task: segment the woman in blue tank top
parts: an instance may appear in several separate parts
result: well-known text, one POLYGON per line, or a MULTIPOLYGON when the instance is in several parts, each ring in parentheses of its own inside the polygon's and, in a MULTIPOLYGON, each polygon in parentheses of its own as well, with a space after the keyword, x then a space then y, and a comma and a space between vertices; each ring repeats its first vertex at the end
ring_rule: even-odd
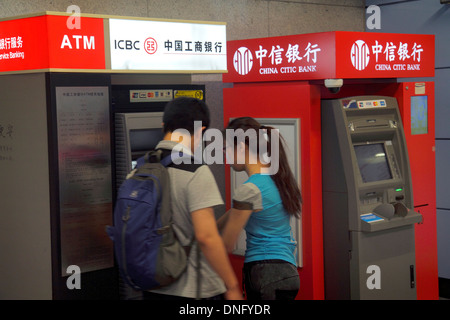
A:
POLYGON ((244 283, 247 299, 258 300, 294 299, 298 293, 300 281, 296 265, 296 242, 293 238, 290 223, 291 216, 299 217, 301 212, 301 192, 289 166, 279 132, 273 128, 261 125, 255 119, 248 117, 233 119, 228 125, 226 129, 232 129, 232 134, 228 134, 231 130, 226 130, 226 153, 233 169, 237 171, 245 171, 249 177, 247 181, 235 190, 232 207, 224 216, 219 219, 219 225, 223 227, 222 237, 229 252, 232 250, 242 229, 246 231, 246 248, 243 272, 244 283))

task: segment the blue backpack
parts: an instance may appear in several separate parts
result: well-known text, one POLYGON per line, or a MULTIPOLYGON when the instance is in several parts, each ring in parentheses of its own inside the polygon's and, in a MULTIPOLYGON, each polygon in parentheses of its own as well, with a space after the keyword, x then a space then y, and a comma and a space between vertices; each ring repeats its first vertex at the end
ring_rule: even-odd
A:
POLYGON ((115 256, 122 279, 133 288, 139 290, 148 290, 168 285, 177 280, 187 267, 187 251, 179 242, 172 228, 171 195, 167 167, 171 162, 171 154, 162 159, 162 149, 148 153, 138 160, 137 169, 132 172, 122 184, 118 192, 117 200, 114 210, 114 226, 107 226, 107 233, 114 243, 115 256))

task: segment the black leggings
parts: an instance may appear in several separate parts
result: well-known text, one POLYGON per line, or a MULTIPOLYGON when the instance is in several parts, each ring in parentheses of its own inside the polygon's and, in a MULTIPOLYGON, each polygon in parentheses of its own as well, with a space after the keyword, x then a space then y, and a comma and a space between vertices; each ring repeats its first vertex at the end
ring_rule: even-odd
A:
POLYGON ((281 260, 263 260, 243 264, 243 280, 248 301, 249 300, 294 300, 300 287, 300 280, 296 266, 288 262, 281 260))

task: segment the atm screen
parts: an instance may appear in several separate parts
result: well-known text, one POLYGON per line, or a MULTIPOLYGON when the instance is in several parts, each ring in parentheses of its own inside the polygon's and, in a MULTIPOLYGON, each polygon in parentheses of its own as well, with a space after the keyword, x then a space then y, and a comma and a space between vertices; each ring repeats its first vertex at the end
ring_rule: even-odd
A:
POLYGON ((354 148, 363 182, 365 183, 370 182, 386 180, 392 179, 392 175, 389 166, 384 145, 383 143, 374 143, 376 144, 355 145, 354 148))
POLYGON ((146 152, 151 150, 155 148, 158 143, 163 139, 163 133, 162 128, 151 128, 147 129, 138 129, 130 130, 129 136, 130 142, 130 147, 132 155, 133 160, 140 156, 146 152))

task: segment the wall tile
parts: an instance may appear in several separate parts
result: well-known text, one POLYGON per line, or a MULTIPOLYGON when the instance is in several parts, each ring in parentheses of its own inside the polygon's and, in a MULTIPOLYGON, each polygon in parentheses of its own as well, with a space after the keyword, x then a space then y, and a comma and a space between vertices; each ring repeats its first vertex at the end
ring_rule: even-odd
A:
POLYGON ((441 208, 450 209, 450 199, 449 195, 450 185, 450 172, 449 168, 450 160, 450 140, 437 140, 435 145, 436 147, 436 187, 437 191, 436 202, 436 207, 441 208))
POLYGON ((2 0, 0 3, 0 18, 27 14, 48 11, 66 12, 68 6, 73 4, 79 6, 82 14, 83 13, 129 16, 144 17, 147 15, 147 0, 98 0, 94 1, 84 0, 71 1, 63 0, 9 0, 2 0))
POLYGON ((450 233, 448 227, 450 224, 450 210, 437 210, 437 233, 439 241, 438 242, 438 275, 443 278, 450 279, 450 255, 448 254, 450 251, 450 233))
POLYGON ((363 8, 357 7, 333 6, 299 3, 271 1, 269 5, 269 36, 289 35, 294 34, 309 33, 331 31, 364 31, 365 26, 364 13, 363 8))

